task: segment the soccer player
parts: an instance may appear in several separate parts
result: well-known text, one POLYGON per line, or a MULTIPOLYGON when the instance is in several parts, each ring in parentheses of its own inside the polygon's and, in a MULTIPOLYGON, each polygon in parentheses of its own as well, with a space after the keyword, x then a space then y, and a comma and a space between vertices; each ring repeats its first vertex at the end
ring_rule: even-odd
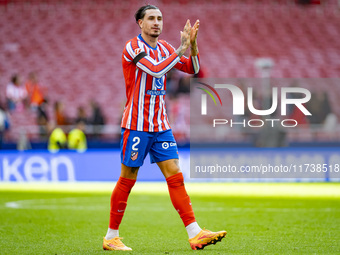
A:
POLYGON ((185 189, 183 176, 179 167, 177 144, 172 133, 166 113, 164 100, 166 89, 166 73, 172 68, 176 68, 187 73, 193 74, 199 72, 199 57, 197 45, 197 35, 199 27, 198 19, 192 28, 188 19, 183 30, 180 34, 181 44, 176 50, 164 40, 157 40, 163 29, 163 19, 162 14, 158 7, 151 5, 147 5, 138 9, 134 16, 141 30, 141 34, 127 42, 122 55, 122 62, 126 88, 127 100, 122 118, 121 155, 121 174, 112 194, 109 227, 103 242, 103 250, 133 250, 123 244, 119 235, 119 226, 123 217, 129 194, 136 181, 138 171, 148 153, 150 154, 151 162, 157 164, 166 179, 171 200, 174 207, 179 214, 186 228, 189 238, 189 242, 192 249, 202 249, 207 245, 214 244, 226 236, 226 231, 213 232, 200 228, 195 218, 190 199, 185 189), (190 58, 185 57, 184 54, 189 47, 191 51, 190 58))

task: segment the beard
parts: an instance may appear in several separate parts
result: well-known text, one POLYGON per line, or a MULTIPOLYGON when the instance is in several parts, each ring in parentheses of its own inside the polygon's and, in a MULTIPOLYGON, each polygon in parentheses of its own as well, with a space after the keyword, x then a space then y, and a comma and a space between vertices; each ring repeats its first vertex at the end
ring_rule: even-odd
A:
POLYGON ((148 33, 145 33, 149 36, 155 38, 159 37, 159 35, 160 35, 162 31, 160 30, 156 31, 152 31, 148 33))

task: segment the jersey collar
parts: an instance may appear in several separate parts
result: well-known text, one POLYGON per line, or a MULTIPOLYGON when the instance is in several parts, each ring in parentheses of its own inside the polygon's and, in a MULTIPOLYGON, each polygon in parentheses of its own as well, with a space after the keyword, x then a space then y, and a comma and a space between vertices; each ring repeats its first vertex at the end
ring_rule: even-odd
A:
POLYGON ((157 50, 158 44, 158 42, 156 46, 157 47, 152 47, 146 42, 145 41, 142 37, 140 33, 138 36, 138 38, 142 41, 150 48, 154 50, 157 50))

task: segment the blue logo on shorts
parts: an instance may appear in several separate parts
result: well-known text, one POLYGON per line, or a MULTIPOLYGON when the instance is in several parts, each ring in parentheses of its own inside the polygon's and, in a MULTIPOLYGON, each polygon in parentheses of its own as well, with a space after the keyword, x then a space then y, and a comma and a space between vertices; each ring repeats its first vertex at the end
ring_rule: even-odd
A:
POLYGON ((164 149, 168 149, 170 147, 178 145, 174 142, 169 142, 171 143, 165 142, 162 143, 162 148, 164 149))

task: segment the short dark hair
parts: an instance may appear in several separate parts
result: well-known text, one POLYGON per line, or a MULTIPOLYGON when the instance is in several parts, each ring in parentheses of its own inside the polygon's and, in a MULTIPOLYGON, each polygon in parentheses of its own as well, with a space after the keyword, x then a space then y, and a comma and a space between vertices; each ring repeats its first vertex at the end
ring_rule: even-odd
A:
POLYGON ((138 9, 135 14, 135 16, 136 22, 137 24, 139 19, 143 19, 145 15, 145 12, 150 9, 158 9, 159 11, 159 8, 153 5, 148 4, 148 5, 143 6, 138 9))

